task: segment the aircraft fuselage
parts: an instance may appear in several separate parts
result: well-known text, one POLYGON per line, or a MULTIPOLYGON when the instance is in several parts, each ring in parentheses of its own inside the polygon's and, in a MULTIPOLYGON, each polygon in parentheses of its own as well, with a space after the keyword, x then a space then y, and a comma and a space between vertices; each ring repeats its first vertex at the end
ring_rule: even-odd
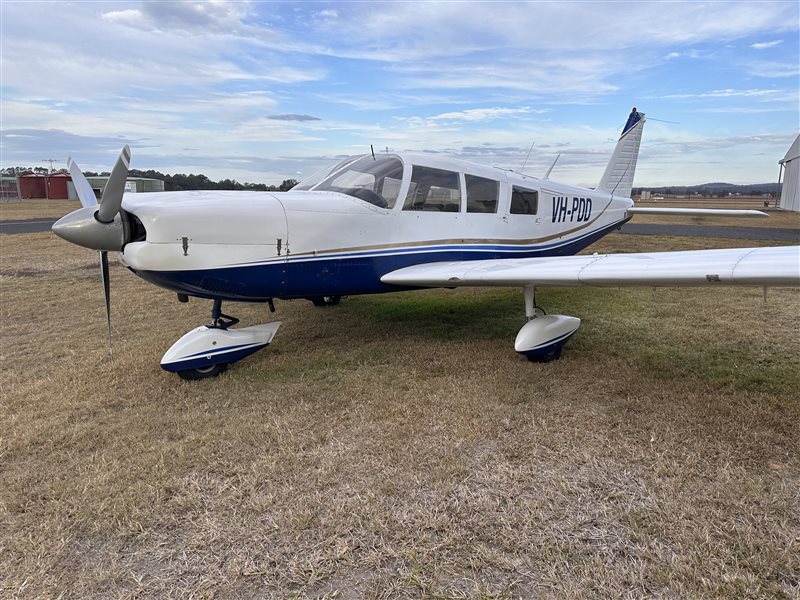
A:
POLYGON ((306 298, 327 295, 350 295, 396 291, 399 287, 380 283, 381 275, 415 264, 445 261, 573 255, 627 221, 626 210, 634 204, 629 199, 613 197, 606 193, 436 155, 401 153, 351 159, 285 193, 206 191, 126 194, 121 208, 134 217, 133 235, 120 254, 123 264, 148 281, 177 292, 200 297, 241 301, 264 301, 271 298, 306 298))

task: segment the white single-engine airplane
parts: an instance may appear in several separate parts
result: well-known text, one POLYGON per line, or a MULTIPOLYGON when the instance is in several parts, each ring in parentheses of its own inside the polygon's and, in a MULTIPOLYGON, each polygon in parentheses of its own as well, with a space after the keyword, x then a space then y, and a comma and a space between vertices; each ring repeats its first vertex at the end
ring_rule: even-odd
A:
POLYGON ((184 334, 164 355, 160 366, 189 380, 216 376, 231 364, 270 344, 281 322, 234 329, 237 319, 221 313, 222 301, 264 302, 274 311, 273 299, 310 299, 316 305, 337 304, 342 296, 411 290, 427 287, 488 286, 522 286, 528 320, 518 333, 514 349, 534 361, 554 360, 581 323, 578 318, 561 315, 539 316, 534 294, 537 286, 703 285, 800 286, 800 246, 696 251, 571 256, 622 225, 636 214, 731 215, 766 215, 758 211, 636 208, 630 197, 645 117, 633 109, 597 188, 586 189, 543 179, 437 155, 407 152, 353 157, 314 175, 285 193, 197 191, 123 195, 131 149, 124 147, 98 205, 92 189, 76 163, 69 159, 69 169, 83 207, 55 223, 53 232, 72 243, 100 251, 110 341, 110 307, 107 251, 119 251, 120 262, 141 278, 172 291, 185 303, 190 295, 213 300, 210 323, 184 334))

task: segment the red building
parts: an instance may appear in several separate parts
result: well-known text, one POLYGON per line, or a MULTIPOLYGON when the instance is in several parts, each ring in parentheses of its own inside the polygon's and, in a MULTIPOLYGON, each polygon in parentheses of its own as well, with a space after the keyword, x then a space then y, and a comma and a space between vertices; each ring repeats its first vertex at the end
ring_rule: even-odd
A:
POLYGON ((67 183, 71 181, 70 175, 65 173, 56 173, 48 175, 30 174, 19 176, 19 185, 20 195, 22 199, 34 198, 57 199, 68 199, 68 190, 67 183))

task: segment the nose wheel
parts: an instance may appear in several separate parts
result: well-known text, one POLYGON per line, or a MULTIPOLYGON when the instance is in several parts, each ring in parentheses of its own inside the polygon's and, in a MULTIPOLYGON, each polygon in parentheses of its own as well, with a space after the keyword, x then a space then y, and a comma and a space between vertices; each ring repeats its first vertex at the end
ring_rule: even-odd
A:
POLYGON ((187 381, 196 381, 216 377, 227 370, 229 363, 221 363, 205 367, 201 367, 179 371, 177 373, 180 378, 187 381))
POLYGON ((334 306, 339 304, 341 300, 341 296, 318 296, 310 298, 310 299, 315 307, 321 307, 334 306))
POLYGON ((177 374, 181 379, 195 381, 215 377, 226 371, 229 365, 248 356, 270 344, 281 323, 280 321, 236 329, 232 327, 240 321, 236 318, 221 312, 221 300, 215 300, 211 313, 211 322, 207 325, 198 327, 181 337, 162 357, 161 368, 177 374))

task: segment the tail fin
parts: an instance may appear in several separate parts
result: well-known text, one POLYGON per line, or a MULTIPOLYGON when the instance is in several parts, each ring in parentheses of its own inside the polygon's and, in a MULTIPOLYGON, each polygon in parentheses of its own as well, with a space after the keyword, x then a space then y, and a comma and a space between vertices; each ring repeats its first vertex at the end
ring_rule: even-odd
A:
POLYGON ((603 175, 596 189, 612 194, 618 197, 630 198, 644 124, 646 120, 643 113, 639 113, 634 106, 603 175))

